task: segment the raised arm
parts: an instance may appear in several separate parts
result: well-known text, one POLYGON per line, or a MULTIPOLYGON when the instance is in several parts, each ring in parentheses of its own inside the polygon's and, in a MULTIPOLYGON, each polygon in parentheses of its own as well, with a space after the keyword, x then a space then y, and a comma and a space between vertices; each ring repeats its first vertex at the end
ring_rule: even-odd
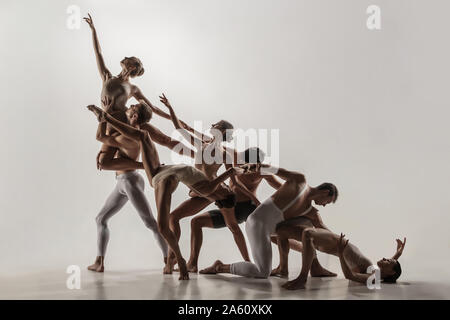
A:
MULTIPOLYGON (((133 89, 133 97, 138 101, 141 103, 143 102, 149 105, 153 112, 158 115, 164 118, 171 120, 171 116, 170 115, 154 105, 146 98, 140 89, 136 86, 134 86, 133 89)), ((199 137, 202 138, 203 134, 197 131, 190 126, 185 123, 185 122, 181 120, 178 122, 180 122, 183 128, 193 133, 199 137)))
POLYGON ((185 128, 181 122, 177 117, 170 103, 163 93, 160 97, 161 102, 167 107, 170 113, 170 118, 172 121, 176 129, 182 134, 185 139, 189 141, 192 145, 198 149, 200 149, 203 143, 203 140, 199 139, 194 135, 193 135, 185 128))
POLYGON ((403 243, 400 239, 396 239, 397 244, 397 248, 396 252, 392 258, 393 259, 398 260, 401 255, 402 255, 406 242, 406 238, 405 237, 403 243))
POLYGON ((96 56, 97 66, 101 76, 102 80, 104 81, 111 77, 111 73, 107 68, 104 62, 103 56, 102 55, 101 50, 96 31, 92 18, 90 14, 87 15, 89 16, 84 18, 84 19, 88 24, 91 29, 95 54, 96 56))

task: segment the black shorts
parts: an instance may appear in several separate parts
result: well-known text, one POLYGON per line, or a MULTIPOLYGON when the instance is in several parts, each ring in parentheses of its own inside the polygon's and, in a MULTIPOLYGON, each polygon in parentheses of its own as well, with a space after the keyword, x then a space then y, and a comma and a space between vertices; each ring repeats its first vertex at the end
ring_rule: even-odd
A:
MULTIPOLYGON (((251 201, 245 201, 243 202, 237 202, 234 208, 235 214, 236 219, 239 224, 247 220, 248 216, 255 210, 257 206, 251 201)), ((227 226, 220 210, 210 210, 209 213, 213 223, 213 228, 222 228, 227 226)))

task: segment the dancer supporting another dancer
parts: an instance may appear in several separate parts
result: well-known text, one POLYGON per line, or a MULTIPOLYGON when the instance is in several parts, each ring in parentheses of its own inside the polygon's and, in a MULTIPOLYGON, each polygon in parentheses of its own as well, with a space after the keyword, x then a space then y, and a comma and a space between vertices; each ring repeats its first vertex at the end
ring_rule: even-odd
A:
POLYGON ((180 280, 185 280, 189 279, 186 263, 181 254, 176 237, 170 229, 168 221, 170 212, 171 196, 178 186, 179 182, 182 182, 198 194, 205 197, 209 197, 214 201, 221 200, 216 194, 216 190, 220 193, 222 187, 221 183, 233 175, 244 171, 239 168, 233 167, 229 169, 221 175, 211 181, 200 170, 188 165, 161 165, 157 151, 154 144, 147 131, 140 130, 118 120, 103 110, 91 104, 88 109, 96 115, 99 121, 106 121, 124 136, 139 143, 142 155, 142 159, 145 170, 150 183, 155 188, 155 196, 158 213, 158 228, 170 247, 174 251, 180 270, 180 280))
MULTIPOLYGON (((289 219, 277 224, 276 233, 271 236, 271 241, 277 245, 279 249, 280 259, 280 263, 278 267, 272 270, 271 275, 284 278, 288 278, 288 257, 289 249, 292 249, 301 253, 303 249, 303 246, 301 242, 290 239, 295 237, 301 239, 301 235, 304 229, 314 227, 329 230, 327 226, 325 225, 317 208, 313 206, 311 199, 310 202, 311 209, 304 215, 289 219)), ((337 274, 324 269, 319 262, 315 254, 312 263, 310 273, 312 277, 335 277, 337 274)), ((332 189, 334 187, 327 184, 321 184, 322 189, 328 188, 332 189)), ((336 194, 335 200, 338 198, 337 190, 335 190, 336 194)))
MULTIPOLYGON (((140 102, 145 103, 151 108, 154 113, 170 120, 169 115, 160 109, 154 106, 142 93, 138 87, 130 83, 130 78, 143 75, 144 69, 141 60, 135 57, 125 57, 120 63, 122 70, 117 76, 113 76, 105 64, 94 24, 91 15, 83 19, 86 21, 91 29, 94 49, 96 57, 97 66, 102 80, 102 85, 101 100, 106 102, 106 111, 122 122, 127 122, 126 111, 127 110, 126 103, 132 96, 140 102)), ((97 157, 97 166, 99 169, 118 170, 126 170, 132 168, 137 169, 141 168, 139 164, 124 157, 113 159, 118 149, 107 145, 103 145, 97 157)), ((141 129, 147 130, 150 134, 153 141, 157 143, 173 149, 178 143, 178 141, 170 139, 153 126, 149 124, 145 124, 141 129)), ((182 122, 183 126, 190 131, 195 132, 191 127, 182 122)), ((113 131, 110 132, 110 126, 107 126, 107 134, 113 134, 113 131)))
MULTIPOLYGON (((164 256, 164 262, 166 262, 168 249, 165 241, 159 232, 156 221, 153 216, 150 206, 144 194, 144 180, 138 172, 132 169, 116 171, 116 186, 110 195, 107 199, 105 204, 96 218, 97 228, 97 241, 98 251, 95 263, 87 268, 92 271, 104 272, 104 260, 109 237, 108 220, 119 211, 125 204, 129 200, 135 208, 143 221, 146 227, 152 231, 157 242, 164 256)), ((124 135, 112 136, 106 135, 106 122, 100 122, 98 126, 97 135, 97 140, 108 146, 119 149, 118 159, 125 158, 130 161, 136 161, 139 157, 140 151, 140 147, 138 143, 123 136, 124 135)), ((150 119, 152 114, 150 108, 144 104, 133 105, 126 111, 127 123, 134 128, 139 128, 142 124, 147 123, 150 119)))
MULTIPOLYGON (((227 150, 222 146, 222 142, 227 141, 231 141, 233 126, 228 122, 223 120, 211 126, 213 137, 204 140, 199 139, 183 128, 170 103, 164 94, 160 98, 161 102, 168 108, 173 123, 178 132, 197 149, 195 156, 195 167, 204 173, 210 180, 216 178, 219 169, 223 164, 227 170, 236 162, 236 156, 234 150, 227 150)), ((236 195, 227 185, 223 184, 221 200, 215 202, 219 209, 217 214, 224 220, 224 226, 227 226, 232 233, 238 248, 242 256, 245 261, 250 261, 244 235, 239 227, 235 212, 236 195)), ((170 227, 179 241, 181 233, 180 224, 180 219, 190 216, 195 215, 211 203, 211 199, 205 198, 190 191, 191 198, 185 201, 174 210, 170 216, 170 227)), ((256 203, 258 202, 254 194, 247 189, 245 185, 237 181, 237 177, 231 176, 230 179, 233 184, 235 192, 239 192, 256 203)), ((196 264, 188 264, 188 270, 191 272, 197 272, 197 268, 196 264)), ((172 259, 168 258, 168 270, 173 268, 172 259)), ((248 211, 248 207, 241 210, 248 211)), ((243 207, 241 202, 239 208, 243 207)))
MULTIPOLYGON (((325 205, 335 201, 335 193, 336 187, 331 184, 326 184, 333 189, 319 187, 313 188, 308 186, 304 176, 300 173, 288 171, 280 168, 271 168, 270 172, 277 172, 276 175, 286 181, 275 193, 261 204, 248 218, 245 227, 250 244, 253 257, 254 263, 244 262, 229 264, 223 264, 219 259, 210 267, 199 272, 204 274, 229 273, 249 277, 266 278, 270 275, 272 268, 272 252, 270 236, 275 233, 277 224, 287 219, 307 214, 311 209, 311 201, 315 201, 316 205, 325 205)), ((262 167, 267 169, 271 166, 265 165, 255 167, 258 171, 262 167)))
MULTIPOLYGON (((307 281, 308 273, 311 267, 311 263, 315 256, 315 249, 328 254, 334 255, 339 257, 343 272, 346 278, 350 280, 362 283, 366 283, 371 274, 367 273, 373 264, 370 259, 364 256, 356 246, 348 241, 344 241, 344 234, 340 236, 326 229, 318 228, 291 226, 287 224, 277 230, 281 238, 301 240, 303 245, 302 248, 302 268, 300 274, 296 279, 286 282, 283 287, 290 290, 303 289, 307 281)), ((385 282, 391 283, 395 283, 398 278, 401 274, 401 267, 398 261, 403 252, 406 242, 406 237, 403 242, 397 238, 397 250, 393 257, 389 259, 383 258, 377 262, 380 272, 381 279, 385 282)), ((287 256, 287 251, 279 257, 287 256)), ((280 248, 289 248, 289 244, 280 248)), ((285 260, 284 264, 288 263, 285 260)))

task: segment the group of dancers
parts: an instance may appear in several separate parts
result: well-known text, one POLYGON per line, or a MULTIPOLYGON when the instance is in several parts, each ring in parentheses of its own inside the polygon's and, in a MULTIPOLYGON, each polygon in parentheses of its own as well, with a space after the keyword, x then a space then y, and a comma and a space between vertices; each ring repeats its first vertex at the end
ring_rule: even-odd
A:
MULTIPOLYGON (((147 227, 151 230, 162 253, 165 266, 162 273, 169 274, 179 270, 181 280, 189 280, 189 272, 206 274, 227 273, 253 278, 288 277, 288 254, 290 249, 302 252, 302 267, 298 277, 283 284, 284 288, 293 290, 304 288, 309 274, 314 277, 328 277, 337 275, 322 267, 317 259, 316 250, 339 257, 343 272, 347 279, 364 283, 372 275, 367 271, 374 264, 361 253, 355 245, 326 227, 316 207, 334 203, 338 197, 338 190, 333 183, 323 183, 315 187, 309 186, 303 174, 265 164, 263 151, 256 147, 240 152, 221 144, 232 139, 233 124, 223 120, 211 125, 212 136, 203 134, 179 119, 166 96, 162 94, 159 99, 167 109, 168 113, 157 107, 148 100, 137 86, 130 83, 130 78, 140 76, 145 72, 142 63, 137 57, 125 57, 120 63, 122 70, 116 77, 111 74, 104 62, 92 17, 88 15, 85 20, 91 28, 98 69, 103 82, 101 97, 102 109, 92 104, 87 107, 99 120, 96 138, 103 144, 96 160, 98 169, 116 171, 116 185, 96 218, 98 234, 98 251, 94 264, 87 268, 92 271, 103 272, 105 267, 105 257, 109 237, 108 220, 130 200, 147 227), (202 228, 229 228, 244 261, 225 265, 219 259, 209 267, 198 271, 198 261, 203 239, 202 228), (155 143, 195 159, 195 166, 183 164, 167 165, 160 163, 155 143), (180 219, 195 215, 191 221, 191 253, 187 263, 183 257, 178 244, 181 232, 180 219), (150 123, 153 114, 169 119, 190 145, 185 144, 166 135, 150 123), (180 181, 190 189, 188 199, 171 212, 171 198, 180 181), (144 193, 144 179, 137 171, 144 170, 155 195, 157 219, 153 216, 150 205, 144 193), (257 188, 264 179, 275 191, 269 198, 261 203, 256 196, 257 188), (280 254, 280 265, 272 271, 272 243, 277 244, 280 254), (249 255, 245 238, 238 224, 245 222, 245 228, 253 259, 249 255), (199 214, 204 209, 214 202, 218 209, 199 214), (139 103, 126 107, 127 102, 133 96, 139 103), (204 161, 204 154, 214 155, 215 161, 204 161), (217 174, 222 165, 226 170, 221 174, 217 174)), ((377 263, 383 282, 395 282, 402 272, 398 259, 402 254, 406 241, 397 239, 397 250, 391 259, 380 259, 377 263)))

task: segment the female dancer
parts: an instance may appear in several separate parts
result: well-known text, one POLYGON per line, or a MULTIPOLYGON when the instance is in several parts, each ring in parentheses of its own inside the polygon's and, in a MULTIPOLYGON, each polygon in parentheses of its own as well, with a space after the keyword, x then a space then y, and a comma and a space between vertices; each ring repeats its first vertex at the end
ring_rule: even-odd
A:
MULTIPOLYGON (((95 54, 98 68, 103 83, 102 85, 101 100, 109 107, 104 110, 108 112, 113 116, 123 122, 127 121, 125 113, 127 109, 126 104, 129 98, 133 97, 140 102, 144 102, 151 108, 153 112, 165 118, 170 119, 170 115, 155 106, 144 96, 139 88, 129 82, 130 78, 140 76, 145 72, 141 60, 135 57, 125 57, 120 63, 122 70, 117 76, 113 76, 105 64, 94 24, 91 16, 89 13, 84 19, 88 24, 91 29, 95 54)), ((97 165, 99 169, 122 170, 131 169, 140 169, 138 164, 125 158, 117 159, 113 159, 117 149, 107 145, 103 145, 97 157, 97 165)), ((152 135, 152 139, 156 142, 172 149, 177 145, 176 141, 169 140, 157 129, 150 124, 146 124, 144 129, 148 131, 152 135)), ((182 122, 183 126, 190 131, 197 133, 189 126, 182 122)), ((111 134, 110 129, 109 127, 106 133, 111 134)))
MULTIPOLYGON (((209 180, 203 172, 191 166, 182 164, 178 165, 161 165, 158 154, 154 144, 147 131, 140 130, 118 120, 103 110, 91 104, 88 109, 96 115, 99 121, 105 121, 124 136, 135 141, 139 142, 141 150, 144 168, 150 183, 155 190, 155 196, 158 213, 158 227, 161 233, 174 253, 180 270, 180 280, 188 280, 189 278, 186 263, 181 254, 177 239, 169 227, 169 218, 172 192, 173 193, 176 189, 180 181, 199 195, 210 198, 214 201, 221 201, 220 194, 223 188, 222 183, 232 175, 244 173, 244 169, 232 167, 213 180, 209 180)), ((166 273, 171 270, 165 270, 166 273)))

